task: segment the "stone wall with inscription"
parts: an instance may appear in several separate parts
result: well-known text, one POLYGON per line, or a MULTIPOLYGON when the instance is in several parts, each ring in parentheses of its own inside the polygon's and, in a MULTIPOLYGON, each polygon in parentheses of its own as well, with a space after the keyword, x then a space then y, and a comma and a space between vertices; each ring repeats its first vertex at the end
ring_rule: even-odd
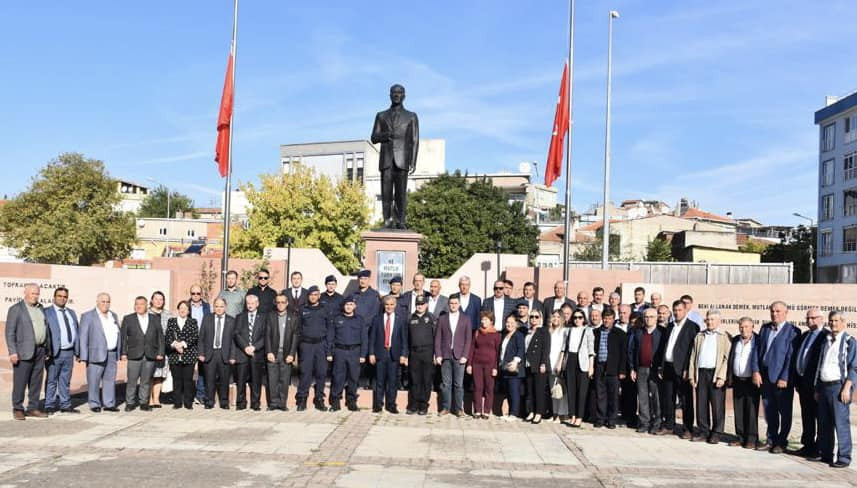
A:
POLYGON ((789 307, 788 319, 793 323, 803 328, 805 323, 806 310, 817 306, 825 315, 833 309, 844 313, 849 329, 857 329, 857 284, 802 284, 758 285, 672 285, 637 283, 622 283, 622 303, 632 303, 634 289, 638 286, 643 286, 646 290, 647 301, 652 292, 661 292, 664 298, 664 303, 669 305, 685 293, 693 297, 695 306, 703 316, 706 310, 713 308, 719 309, 727 331, 731 334, 737 333, 737 324, 740 317, 748 316, 754 320, 757 332, 760 325, 770 320, 769 307, 774 300, 783 300, 789 307))

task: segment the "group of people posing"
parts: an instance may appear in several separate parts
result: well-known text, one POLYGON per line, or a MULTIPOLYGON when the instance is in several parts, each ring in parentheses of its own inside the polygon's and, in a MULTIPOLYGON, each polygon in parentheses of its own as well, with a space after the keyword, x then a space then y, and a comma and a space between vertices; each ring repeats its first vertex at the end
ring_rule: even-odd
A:
POLYGON ((399 413, 396 398, 400 386, 408 389, 406 414, 427 415, 431 393, 438 389, 438 415, 464 416, 464 389, 472 390, 472 417, 487 420, 492 412, 509 421, 522 419, 536 424, 548 419, 579 428, 584 421, 615 430, 621 417, 626 426, 651 435, 676 435, 689 440, 717 444, 724 433, 726 391, 732 389, 736 437, 729 445, 778 453, 787 451, 794 392, 799 394, 802 424, 801 449, 789 452, 843 467, 850 465, 851 449, 849 407, 857 377, 857 343, 846 331, 845 316, 836 310, 828 313, 826 326, 820 309, 807 310, 805 331, 788 321, 788 305, 778 300, 769 306, 771 320, 755 332, 752 318, 741 317, 735 338, 723 330, 720 311, 710 308, 703 319, 687 294, 667 306, 657 292, 647 302, 644 288, 634 290, 634 303, 622 305, 620 295, 600 288, 577 294, 577 301, 567 298, 564 282, 555 283, 552 297, 538 301, 534 283, 524 283, 522 298, 511 298, 512 282, 496 280, 492 297, 482 299, 470 291, 470 278, 460 278, 458 292, 444 297, 437 279, 424 291, 425 276, 416 273, 411 291, 403 292, 401 277, 390 280, 391 293, 383 297, 370 286, 371 272, 360 271, 356 292, 344 296, 337 292, 336 277, 327 276, 323 291, 316 286, 303 287, 301 272, 291 273, 289 287, 279 293, 269 286, 270 273, 263 269, 256 274, 257 284, 245 292, 237 287, 238 273, 229 271, 226 287, 209 306, 198 285, 170 311, 162 292, 135 298, 134 312, 118 320, 107 292, 97 295, 95 308, 78 316, 67 305, 70 291, 56 287, 51 306, 41 307, 37 284, 25 285, 23 300, 9 308, 5 332, 13 374, 13 415, 18 421, 58 412, 77 413, 69 397, 73 361, 85 362, 89 408, 94 412, 118 410, 115 394, 116 373, 122 362, 126 368, 125 411, 158 409, 164 379, 172 382, 173 408, 193 409, 195 399, 206 408, 229 408, 229 386, 236 383, 236 409, 249 408, 260 411, 263 389, 268 410, 286 410, 293 368, 300 373, 295 400, 297 411, 306 410, 312 386, 314 408, 321 410, 357 410, 358 383, 367 376, 374 380, 373 412, 399 413), (767 430, 765 443, 758 436, 758 409, 761 398, 767 430), (47 371, 44 410, 39 405, 45 367, 47 371), (330 369, 331 383, 325 399, 325 384, 330 369), (677 406, 682 411, 681 424, 676 421, 677 406))

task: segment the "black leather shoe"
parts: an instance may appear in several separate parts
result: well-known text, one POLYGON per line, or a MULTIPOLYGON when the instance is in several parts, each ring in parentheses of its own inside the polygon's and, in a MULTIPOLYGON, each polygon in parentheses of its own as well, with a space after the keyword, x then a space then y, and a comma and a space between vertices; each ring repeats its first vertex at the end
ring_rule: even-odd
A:
POLYGON ((240 406, 236 406, 236 410, 245 410, 247 408, 246 405, 238 405, 240 406))
POLYGON ((258 406, 255 406, 250 408, 254 411, 259 411, 262 409, 258 406))
POLYGON ((297 407, 297 411, 301 412, 306 410, 306 404, 298 404, 297 407))
POLYGON ((266 410, 268 411, 272 411, 279 410, 279 407, 273 406, 268 406, 266 410))
POLYGON ((356 404, 356 402, 349 402, 347 405, 347 409, 350 411, 359 411, 359 408, 356 404))
POLYGON ((835 462, 830 464, 830 467, 835 468, 846 468, 850 466, 850 463, 848 463, 841 461, 837 461, 835 462))
POLYGON ((427 415, 427 413, 428 413, 426 409, 422 409, 417 412, 418 415, 423 416, 427 415))
POLYGON ((229 410, 229 406, 227 405, 221 405, 220 408, 224 410, 229 410))
POLYGON ((340 411, 341 409, 339 402, 332 402, 330 406, 329 411, 333 412, 340 411))
POLYGON ((45 408, 44 411, 47 415, 52 415, 56 413, 58 409, 54 408, 45 408))
POLYGON ((124 409, 127 413, 128 412, 135 410, 137 408, 136 405, 126 405, 124 409))
POLYGON ((61 409, 60 412, 65 413, 79 414, 80 412, 80 410, 75 408, 68 408, 64 409, 61 409))
POLYGON ((213 405, 208 405, 208 404, 204 406, 204 409, 209 410, 214 408, 213 405))
POLYGON ((91 412, 95 413, 99 413, 102 411, 101 407, 92 407, 90 408, 91 412))
POLYGON ((406 409, 406 414, 409 415, 413 415, 417 413, 417 411, 412 409, 406 409))
POLYGON ((290 410, 287 406, 283 406, 279 408, 281 409, 279 410, 286 412, 288 412, 290 410))
POLYGON ((118 412, 119 410, 119 408, 114 406, 112 407, 104 407, 103 410, 105 411, 114 412, 118 412))
POLYGON ((393 406, 395 407, 387 408, 387 411, 392 414, 399 414, 397 407, 393 406))
POLYGON ((148 405, 141 405, 140 408, 141 411, 151 411, 151 407, 148 405))
POLYGON ((375 407, 373 407, 372 410, 373 413, 380 413, 382 410, 382 408, 377 406, 375 407))

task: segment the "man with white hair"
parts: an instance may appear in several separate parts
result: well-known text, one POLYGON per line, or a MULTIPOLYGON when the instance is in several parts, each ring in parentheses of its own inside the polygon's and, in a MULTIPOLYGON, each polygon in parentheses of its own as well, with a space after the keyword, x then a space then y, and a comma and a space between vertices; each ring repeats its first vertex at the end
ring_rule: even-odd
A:
POLYGON ((45 320, 45 316, 39 301, 40 290, 36 284, 29 283, 24 286, 24 299, 9 308, 7 316, 5 335, 9 356, 13 369, 13 390, 12 394, 13 416, 14 420, 25 420, 26 416, 41 418, 48 416, 38 409, 45 367, 45 360, 49 356, 50 332, 45 320), (25 412, 23 404, 25 390, 28 390, 28 407, 25 412))
POLYGON ((850 407, 857 382, 857 341, 846 332, 847 325, 843 313, 831 311, 828 318, 829 332, 822 340, 822 349, 819 360, 816 386, 820 429, 818 438, 819 454, 815 459, 827 462, 834 468, 845 468, 850 465, 852 445, 850 427, 850 407), (837 446, 837 460, 833 461, 834 433, 837 446))
POLYGON ((118 411, 115 402, 115 382, 117 370, 117 361, 123 351, 122 346, 119 322, 116 314, 110 310, 111 298, 108 293, 98 293, 96 301, 96 307, 86 312, 81 316, 80 331, 80 361, 86 364, 88 392, 88 403, 92 412, 99 413, 103 410, 114 412, 118 411))
POLYGON ((728 360, 732 344, 727 334, 720 330, 721 317, 719 309, 708 309, 705 320, 706 330, 696 335, 688 366, 688 376, 691 387, 696 389, 697 405, 697 424, 700 432, 691 439, 698 442, 705 441, 711 444, 718 444, 720 435, 724 433, 725 413, 725 387, 728 370, 728 360))

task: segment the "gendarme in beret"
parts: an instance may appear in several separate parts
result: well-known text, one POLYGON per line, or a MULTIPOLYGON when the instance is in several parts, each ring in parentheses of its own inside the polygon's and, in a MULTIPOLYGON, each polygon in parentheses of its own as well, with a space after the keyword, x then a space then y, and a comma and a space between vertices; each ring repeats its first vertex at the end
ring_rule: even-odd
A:
POLYGON ((336 277, 333 275, 328 275, 325 279, 324 283, 326 284, 332 282, 336 283, 337 281, 336 277))
POLYGON ((418 295, 415 299, 415 305, 420 305, 425 304, 428 302, 427 301, 423 295, 418 295))
POLYGON ((361 278, 368 277, 366 278, 371 277, 371 271, 367 269, 363 269, 358 272, 358 277, 361 278))
POLYGON ((396 277, 391 278, 389 282, 391 284, 397 283, 402 284, 402 278, 398 276, 394 276, 396 277))
POLYGON ((319 292, 319 287, 315 285, 313 285, 308 288, 308 294, 319 292))

